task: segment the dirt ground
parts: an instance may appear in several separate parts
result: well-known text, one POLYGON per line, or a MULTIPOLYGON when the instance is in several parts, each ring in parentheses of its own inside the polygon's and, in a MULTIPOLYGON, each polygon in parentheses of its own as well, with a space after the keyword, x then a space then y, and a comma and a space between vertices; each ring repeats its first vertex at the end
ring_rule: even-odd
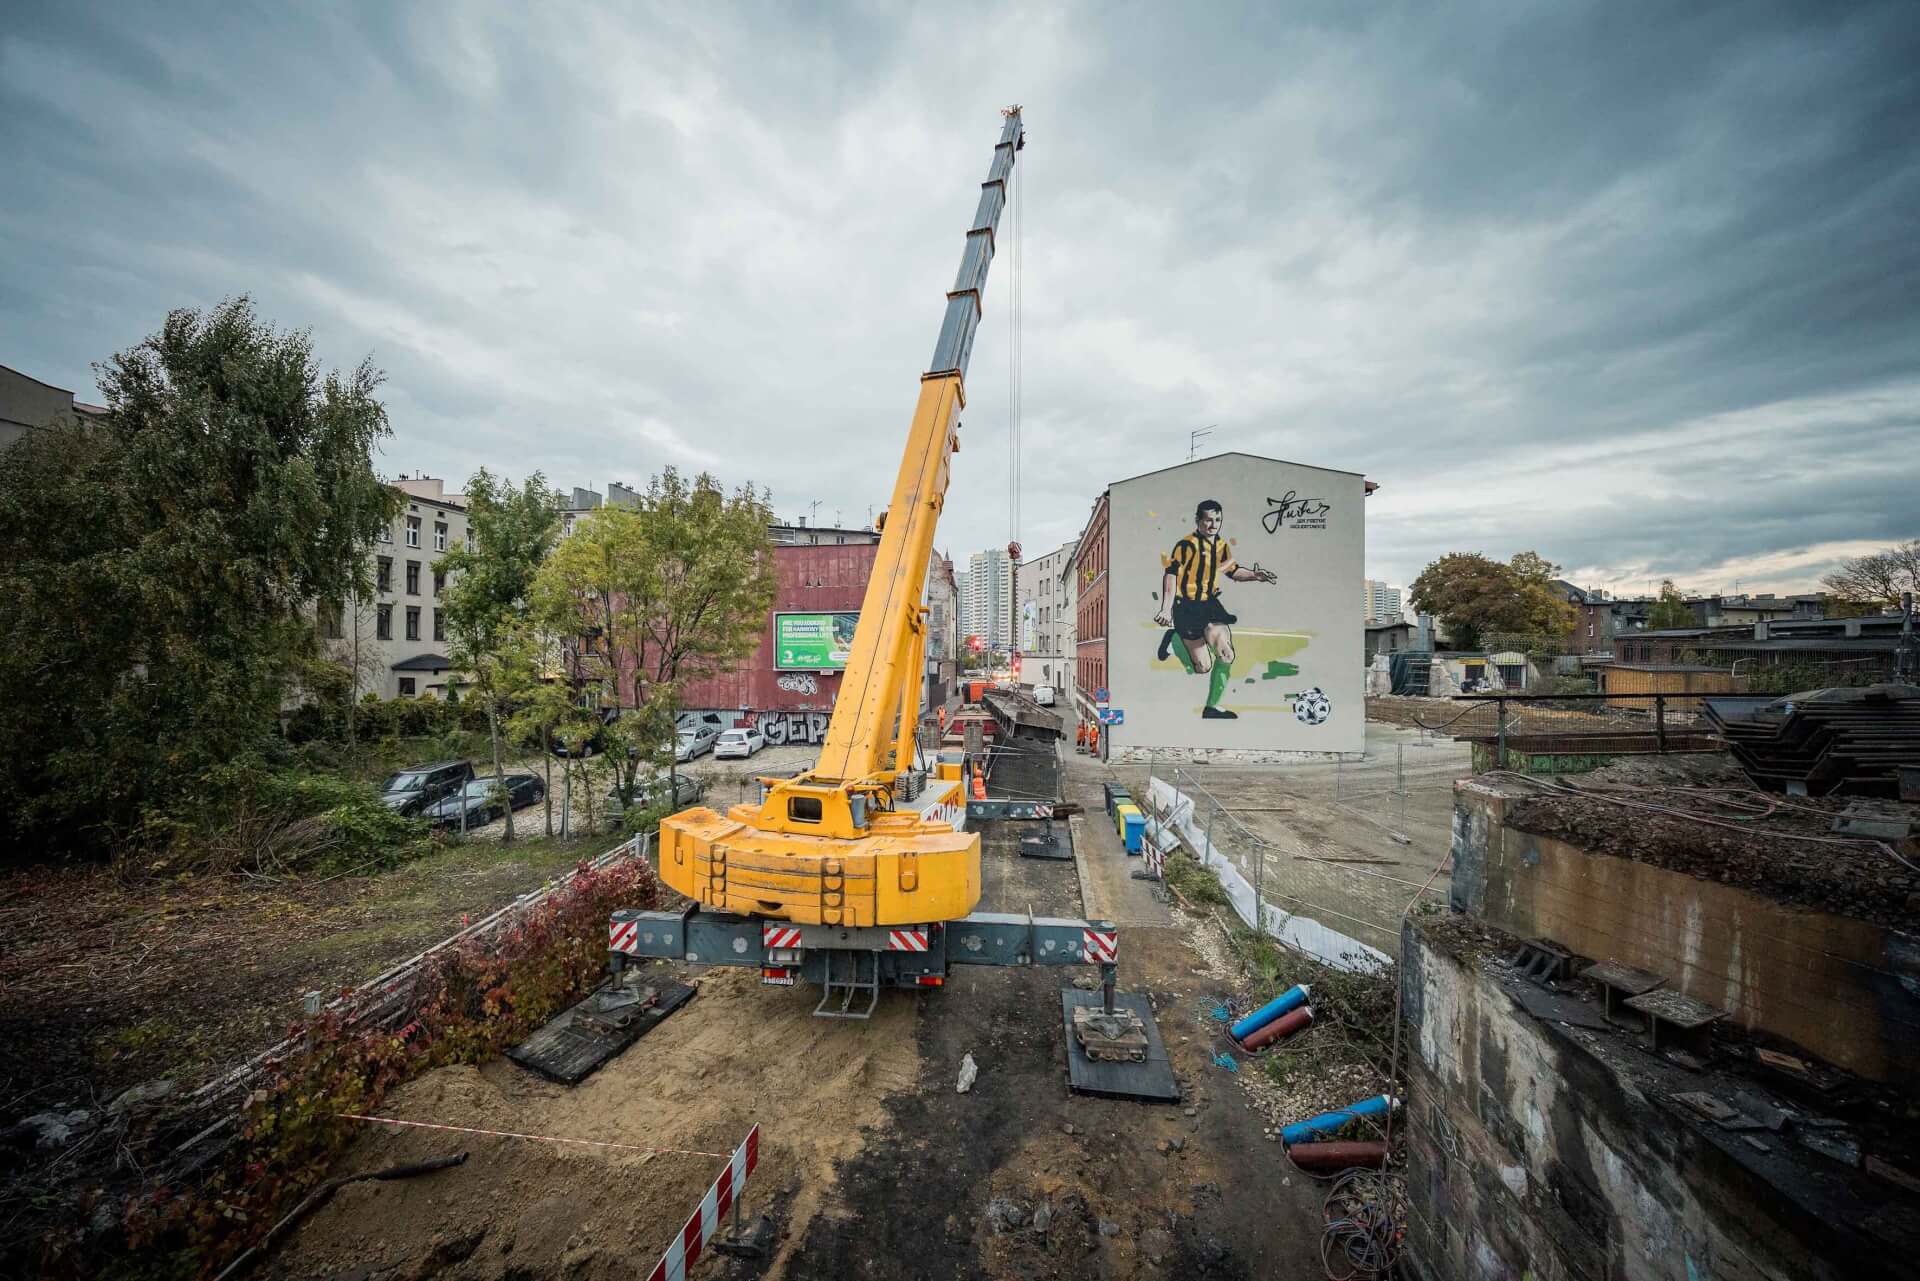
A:
POLYGON ((329 992, 367 980, 410 954, 459 930, 464 917, 487 913, 612 843, 602 837, 573 842, 526 841, 511 847, 474 844, 449 849, 383 874, 310 883, 234 879, 177 881, 126 880, 104 870, 36 869, 0 881, 0 1126, 51 1105, 94 1107, 133 1085, 166 1077, 183 1093, 212 1072, 241 1060, 281 1038, 308 990, 329 992))
MULTIPOLYGON (((1067 1089, 1059 992, 1078 970, 956 969, 941 991, 885 994, 872 1022, 814 1020, 812 991, 761 986, 752 971, 703 969, 696 998, 578 1088, 554 1087, 505 1062, 435 1073, 398 1092, 386 1115, 474 1127, 725 1153, 758 1121, 763 1162, 748 1186, 746 1211, 773 1216, 779 1243, 767 1264, 708 1258, 694 1272, 708 1278, 944 1278, 1319 1277, 1317 1187, 1291 1171, 1248 1092, 1214 1060, 1212 1007, 1234 978, 1128 870, 1125 853, 1096 833, 1080 840, 1075 862, 1020 859, 1017 824, 989 824, 984 836, 982 910, 1082 915, 1086 880, 1121 924, 1121 987, 1150 993, 1184 1093, 1180 1104, 1158 1105, 1076 1096, 1067 1089), (980 1068, 969 1093, 954 1087, 965 1054, 980 1068)), ((370 1127, 341 1164, 350 1172, 467 1149, 467 1165, 417 1180, 350 1187, 298 1231, 268 1271, 281 1278, 623 1278, 649 1270, 720 1165, 719 1158, 582 1148, 525 1140, 370 1127)))

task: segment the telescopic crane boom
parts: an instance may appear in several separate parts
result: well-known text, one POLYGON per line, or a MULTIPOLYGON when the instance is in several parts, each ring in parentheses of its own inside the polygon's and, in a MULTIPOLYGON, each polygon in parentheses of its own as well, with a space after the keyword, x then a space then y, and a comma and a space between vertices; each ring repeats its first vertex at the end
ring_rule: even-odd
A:
POLYGON ((762 779, 766 798, 758 805, 736 805, 725 815, 702 806, 671 816, 660 826, 661 876, 681 894, 723 910, 809 925, 867 927, 951 921, 970 914, 980 897, 979 837, 957 829, 965 803, 958 766, 944 765, 917 809, 904 805, 918 780, 912 773, 926 630, 925 572, 950 478, 950 458, 959 448, 955 416, 964 405, 964 382, 1015 156, 1024 144, 1020 107, 1007 108, 929 368, 922 376, 919 398, 889 505, 880 521, 882 535, 823 749, 813 769, 791 779, 762 779))

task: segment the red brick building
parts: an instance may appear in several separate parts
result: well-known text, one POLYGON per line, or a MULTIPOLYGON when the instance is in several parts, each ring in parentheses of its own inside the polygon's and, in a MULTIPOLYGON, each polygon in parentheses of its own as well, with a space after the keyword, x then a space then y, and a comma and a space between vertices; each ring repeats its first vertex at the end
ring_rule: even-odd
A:
POLYGON ((776 598, 753 656, 734 670, 688 684, 682 694, 683 719, 694 714, 717 720, 722 726, 755 723, 767 734, 770 743, 816 743, 821 741, 842 679, 841 672, 778 671, 775 665, 773 613, 859 611, 878 550, 877 543, 840 545, 775 546, 776 598))
POLYGON ((1107 658, 1109 538, 1109 498, 1105 492, 1096 501, 1076 552, 1075 567, 1078 590, 1075 697, 1081 719, 1094 720, 1094 693, 1107 685, 1107 658))

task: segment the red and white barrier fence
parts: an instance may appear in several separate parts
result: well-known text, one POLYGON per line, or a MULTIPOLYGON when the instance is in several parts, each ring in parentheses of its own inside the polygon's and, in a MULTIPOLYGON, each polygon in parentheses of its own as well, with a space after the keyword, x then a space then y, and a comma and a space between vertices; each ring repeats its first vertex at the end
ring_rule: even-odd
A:
POLYGON ((648 1276, 648 1281, 683 1281, 728 1212, 735 1207, 743 1194, 746 1180, 758 1163, 759 1127, 756 1123, 734 1152, 674 1241, 648 1276))

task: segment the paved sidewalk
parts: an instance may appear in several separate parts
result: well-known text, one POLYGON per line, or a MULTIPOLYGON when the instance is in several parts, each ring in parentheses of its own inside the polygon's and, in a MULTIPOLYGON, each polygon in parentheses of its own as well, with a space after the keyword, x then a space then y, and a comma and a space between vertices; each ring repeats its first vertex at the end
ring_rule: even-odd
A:
POLYGON ((1100 784, 1107 775, 1104 767, 1081 758, 1069 757, 1062 781, 1062 799, 1079 803, 1085 812, 1070 819, 1076 864, 1079 870, 1086 916, 1090 919, 1106 919, 1120 926, 1171 927, 1173 920, 1169 906, 1157 897, 1152 882, 1133 879, 1131 873, 1142 866, 1143 858, 1128 855, 1109 815, 1103 811, 1100 784))

